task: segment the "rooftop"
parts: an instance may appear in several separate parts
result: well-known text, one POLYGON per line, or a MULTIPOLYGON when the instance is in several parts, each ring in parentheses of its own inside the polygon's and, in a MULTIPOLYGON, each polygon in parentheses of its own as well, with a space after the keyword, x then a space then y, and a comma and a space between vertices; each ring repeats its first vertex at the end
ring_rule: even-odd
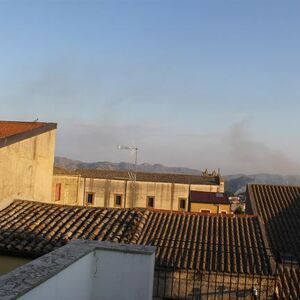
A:
MULTIPOLYGON (((201 175, 192 175, 169 173, 155 173, 137 172, 137 180, 147 182, 158 182, 186 184, 195 184, 216 185, 220 185, 220 176, 213 176, 209 175, 205 176, 201 175)), ((74 171, 70 171, 59 168, 54 168, 54 174, 59 175, 80 175, 86 178, 112 179, 119 180, 129 180, 128 171, 110 170, 86 169, 81 169, 74 171)))
POLYGON ((248 186, 248 199, 247 212, 257 214, 261 216, 265 225, 267 234, 271 247, 276 255, 284 259, 289 258, 289 259, 294 258, 300 259, 300 190, 300 186, 275 185, 252 184, 248 186))
POLYGON ((194 203, 201 203, 220 204, 230 204, 229 200, 226 194, 224 193, 219 193, 205 192, 195 191, 191 191, 190 194, 190 201, 194 203))
POLYGON ((175 268, 213 271, 251 273, 260 273, 265 274, 270 271, 270 265, 267 246, 264 241, 262 229, 257 216, 232 216, 210 215, 195 213, 160 211, 141 209, 122 209, 88 208, 47 204, 35 202, 17 200, 0 212, 0 251, 21 256, 36 257, 40 256, 64 245, 70 241, 78 239, 106 241, 157 246, 156 261, 157 266, 171 265, 175 268), (253 265, 257 266, 252 269, 253 265))
POLYGON ((0 148, 7 146, 14 143, 40 134, 57 128, 57 123, 34 122, 30 122, 8 121, 0 121, 0 148))

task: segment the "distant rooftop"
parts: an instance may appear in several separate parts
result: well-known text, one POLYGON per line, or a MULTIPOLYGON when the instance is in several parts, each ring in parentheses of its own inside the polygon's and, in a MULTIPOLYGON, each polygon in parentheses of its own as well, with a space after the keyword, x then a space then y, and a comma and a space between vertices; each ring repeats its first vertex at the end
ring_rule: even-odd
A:
POLYGON ((0 148, 7 146, 14 143, 43 133, 57 128, 57 123, 35 122, 30 122, 8 121, 0 121, 0 148))
MULTIPOLYGON (((152 182, 158 182, 186 184, 192 184, 215 185, 220 185, 220 176, 204 175, 193 175, 170 173, 155 173, 137 172, 137 181, 152 182)), ((54 168, 54 174, 59 175, 80 175, 86 178, 106 179, 123 180, 130 180, 129 178, 128 171, 110 170, 86 169, 81 169, 73 171, 66 170, 61 168, 54 168)))
POLYGON ((230 204, 229 200, 226 194, 224 193, 219 193, 205 192, 195 191, 191 191, 190 194, 190 201, 196 203, 201 203, 220 204, 230 204))

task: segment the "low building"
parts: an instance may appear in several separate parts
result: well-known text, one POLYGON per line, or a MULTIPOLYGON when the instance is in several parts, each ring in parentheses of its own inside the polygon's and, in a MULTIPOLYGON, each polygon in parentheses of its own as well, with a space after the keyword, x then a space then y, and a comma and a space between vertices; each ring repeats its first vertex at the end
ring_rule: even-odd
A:
MULTIPOLYGON (((224 192, 224 181, 222 177, 216 173, 212 174, 206 174, 197 176, 193 175, 154 173, 148 173, 138 172, 136 175, 136 181, 130 180, 128 172, 124 171, 98 170, 80 170, 73 172, 55 168, 54 173, 52 195, 52 203, 74 205, 101 207, 130 208, 134 207, 160 209, 176 211, 187 211, 190 209, 189 204, 190 195, 194 192, 205 192, 205 195, 212 195, 206 199, 213 199, 213 195, 218 195, 224 192)), ((207 201, 203 208, 207 207, 207 201)), ((213 213, 216 210, 211 209, 213 213)))
POLYGON ((192 212, 213 213, 230 214, 231 212, 229 199, 225 193, 222 193, 218 192, 216 193, 208 192, 192 191, 190 192, 189 203, 190 211, 192 212))
POLYGON ((51 192, 53 172, 55 140, 56 130, 57 125, 53 123, 31 122, 0 121, 0 208, 5 206, 10 202, 15 199, 37 200, 47 202, 51 202, 51 192))

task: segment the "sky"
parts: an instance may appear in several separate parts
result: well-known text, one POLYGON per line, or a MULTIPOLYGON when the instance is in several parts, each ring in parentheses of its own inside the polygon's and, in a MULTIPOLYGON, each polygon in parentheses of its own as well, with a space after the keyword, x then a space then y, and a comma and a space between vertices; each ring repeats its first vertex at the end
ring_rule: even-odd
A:
POLYGON ((300 34, 299 1, 254 0, 244 1, 217 0, 203 1, 176 0, 144 1, 87 1, 26 1, 0 0, 0 120, 36 120, 58 122, 56 155, 84 161, 130 161, 129 153, 117 149, 118 144, 138 146, 138 162, 160 163, 170 166, 179 166, 211 170, 220 168, 223 174, 263 172, 267 173, 300 174, 300 141, 299 137, 300 117, 300 34))

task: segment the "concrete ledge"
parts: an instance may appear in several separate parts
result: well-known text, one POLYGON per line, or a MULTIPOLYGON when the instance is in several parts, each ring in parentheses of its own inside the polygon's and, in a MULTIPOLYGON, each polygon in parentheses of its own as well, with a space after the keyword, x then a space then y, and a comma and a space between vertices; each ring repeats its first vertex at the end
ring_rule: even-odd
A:
POLYGON ((0 277, 0 298, 5 300, 12 299, 16 299, 25 294, 29 291, 38 286, 86 255, 97 250, 112 251, 135 254, 146 255, 151 255, 155 253, 155 247, 151 246, 143 246, 128 244, 124 244, 96 241, 76 240, 31 262, 16 269, 11 272, 0 277))

